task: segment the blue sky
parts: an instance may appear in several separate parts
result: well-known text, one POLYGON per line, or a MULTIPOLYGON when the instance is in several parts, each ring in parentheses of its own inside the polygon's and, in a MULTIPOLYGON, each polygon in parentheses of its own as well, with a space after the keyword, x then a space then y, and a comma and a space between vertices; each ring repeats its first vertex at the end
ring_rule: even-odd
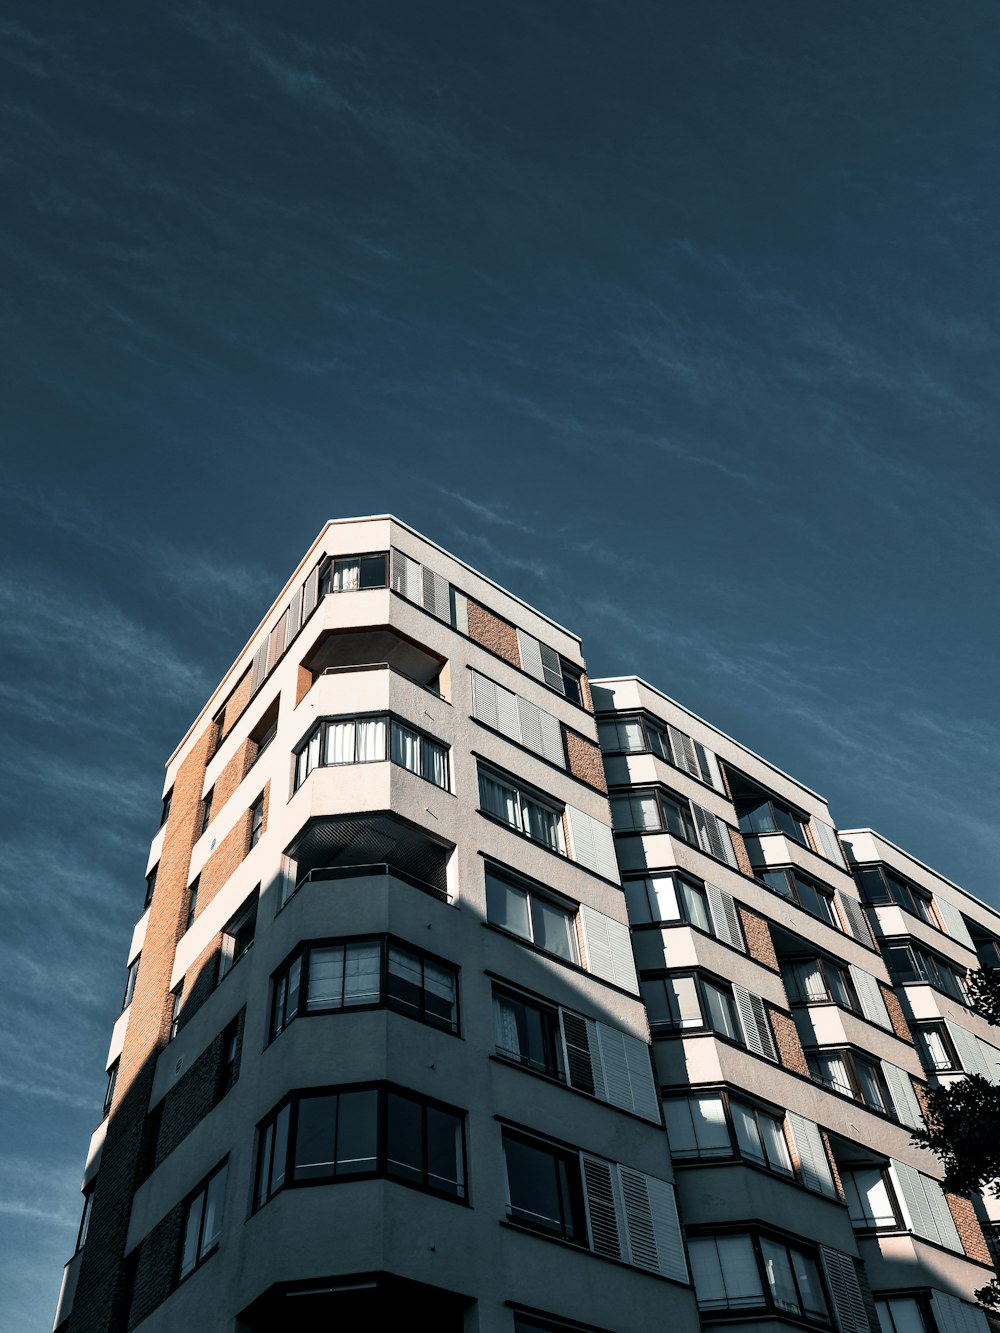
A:
POLYGON ((45 1330, 75 1233, 81 1161, 102 1100, 102 1069, 159 804, 162 763, 325 518, 390 510, 582 634, 594 674, 636 671, 826 795, 840 825, 869 824, 998 906, 995 784, 998 519, 998 162, 1000 14, 992 0, 748 4, 743 0, 511 3, 8 5, 0 21, 2 346, 4 467, 1 594, 8 647, 0 690, 4 735, 0 1062, 0 1327, 45 1330))

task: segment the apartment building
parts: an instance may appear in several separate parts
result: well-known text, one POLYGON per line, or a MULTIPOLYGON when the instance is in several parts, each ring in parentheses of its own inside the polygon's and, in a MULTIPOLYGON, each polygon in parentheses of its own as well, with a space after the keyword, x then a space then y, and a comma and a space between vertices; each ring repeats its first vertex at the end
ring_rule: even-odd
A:
POLYGON ((846 1333, 987 1333, 971 1293, 992 1277, 988 1205, 943 1194, 938 1161, 910 1142, 927 1086, 974 1070, 998 1078, 997 1036, 965 1005, 965 969, 1000 958, 1000 916, 869 830, 838 833, 823 799, 635 677, 589 682, 579 638, 395 519, 385 516, 327 523, 166 765, 162 818, 149 854, 144 905, 123 964, 124 1002, 109 1047, 103 1115, 87 1152, 79 1244, 66 1269, 54 1327, 60 1332, 314 1329, 353 1326, 515 1333, 567 1330, 615 1333, 726 1322, 772 1327, 776 1321, 846 1333))

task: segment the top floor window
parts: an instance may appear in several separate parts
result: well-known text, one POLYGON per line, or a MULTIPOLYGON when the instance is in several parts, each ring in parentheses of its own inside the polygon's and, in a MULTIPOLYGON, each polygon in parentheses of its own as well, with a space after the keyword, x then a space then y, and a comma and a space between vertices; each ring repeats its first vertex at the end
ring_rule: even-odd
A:
POLYGON ((808 818, 766 790, 739 774, 729 770, 731 789, 741 831, 747 835, 782 833, 809 849, 810 843, 806 833, 808 818))
POLYGON ((313 769, 319 767, 391 761, 443 789, 448 788, 448 750, 444 745, 392 718, 384 716, 364 716, 323 721, 316 727, 298 753, 296 759, 295 784, 297 789, 313 769))
POLYGON ((333 558, 324 562, 320 570, 319 595, 332 593, 384 588, 388 586, 388 553, 381 552, 370 554, 333 558))
POLYGON ((915 944, 897 942, 883 945, 883 954, 890 977, 895 985, 923 982, 946 993, 961 1004, 967 1004, 968 1000, 964 978, 948 963, 915 944))
POLYGON ((930 925, 938 926, 933 912, 931 896, 919 890, 884 865, 873 865, 858 868, 855 872, 863 900, 868 904, 876 906, 894 904, 930 925))
POLYGON ((173 792, 173 787, 166 792, 162 799, 162 807, 160 823, 160 827, 166 824, 169 817, 172 802, 173 792))
POLYGON ((649 752, 721 792, 725 791, 715 756, 700 743, 670 724, 657 722, 645 715, 635 715, 598 721, 598 730, 602 751, 607 754, 649 752))
POLYGON ((839 929, 840 925, 834 909, 832 892, 793 867, 778 869, 755 868, 755 875, 776 892, 798 905, 811 915, 839 929))
POLYGON ((514 781, 481 767, 479 771, 480 804, 483 812, 492 816, 516 831, 560 854, 566 855, 562 810, 549 804, 540 796, 514 785, 514 781))

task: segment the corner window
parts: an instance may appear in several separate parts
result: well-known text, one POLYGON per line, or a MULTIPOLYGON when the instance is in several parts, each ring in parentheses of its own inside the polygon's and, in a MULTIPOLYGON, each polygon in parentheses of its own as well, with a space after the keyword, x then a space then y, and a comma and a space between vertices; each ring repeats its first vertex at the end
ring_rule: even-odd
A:
POLYGON ((921 947, 913 944, 896 942, 883 945, 882 951, 890 977, 894 985, 923 982, 947 994, 961 1004, 968 1004, 968 999, 964 978, 948 963, 921 947))
POLYGON ((259 885, 253 892, 248 902, 244 904, 224 928, 222 934, 222 945, 220 963, 220 979, 244 956, 254 941, 258 908, 259 885))
POLYGON ((639 879, 625 881, 624 886, 631 924, 638 924, 683 921, 707 933, 714 934, 706 891, 702 885, 677 874, 655 874, 639 879))
POLYGON ((741 1310, 765 1307, 780 1313, 788 1313, 809 1320, 828 1323, 829 1315, 816 1261, 811 1253, 765 1236, 729 1235, 690 1238, 688 1246, 699 1310, 707 1311, 741 1310))
POLYGON ((674 1097, 664 1100, 663 1106, 671 1155, 678 1160, 707 1158, 730 1158, 734 1153, 722 1094, 689 1097, 674 1097))
POLYGON ((806 1052, 806 1060, 813 1079, 839 1094, 860 1102, 870 1109, 886 1114, 891 1104, 882 1073, 878 1067, 852 1050, 806 1052))
POLYGON ((833 905, 832 891, 817 883, 794 868, 770 869, 755 867, 755 875, 777 893, 796 904, 811 915, 836 928, 840 927, 833 905))
POLYGON ((863 901, 874 906, 894 904, 932 926, 938 925, 933 912, 931 896, 921 891, 885 866, 880 864, 858 868, 855 873, 863 901))
POLYGON ((208 791, 202 799, 202 804, 199 836, 204 833, 208 828, 212 815, 212 806, 214 794, 214 788, 208 791))
POLYGON ((185 1204, 182 1240, 178 1280, 182 1280, 198 1267, 218 1249, 222 1228, 228 1162, 223 1162, 185 1204))
POLYGON ((391 761, 443 789, 448 787, 448 747, 420 732, 384 715, 330 720, 320 723, 297 754, 295 784, 296 790, 314 768, 321 767, 391 761))
POLYGON ((928 1320, 923 1301, 912 1297, 894 1297, 886 1299, 876 1299, 875 1304, 881 1333, 930 1333, 933 1326, 928 1320))
POLYGON ((229 1023, 220 1036, 221 1062, 217 1100, 221 1100, 238 1081, 241 1050, 241 1021, 239 1015, 229 1023))
POLYGON ((275 738, 277 733, 279 710, 279 699, 275 699, 273 703, 264 714, 249 735, 249 739, 253 746, 252 757, 252 763, 256 763, 275 738))
POLYGON ((851 1222, 855 1229, 864 1230, 875 1229, 890 1230, 905 1229, 890 1179, 888 1170, 876 1167, 842 1171, 841 1177, 851 1222))
POLYGON ((264 827, 264 797, 262 793, 250 808, 250 848, 256 846, 262 835, 264 827))
POLYGON ((742 1101, 730 1099, 730 1107, 737 1143, 742 1156, 779 1174, 790 1176, 794 1174, 783 1125, 783 1119, 742 1101))
POLYGON ((666 977, 640 980, 640 990, 654 1037, 665 1031, 709 1031, 740 1044, 753 1053, 777 1063, 778 1056, 766 1004, 761 997, 735 985, 731 986, 705 977, 687 974, 673 974, 666 977))
POLYGON ((479 774, 480 803, 482 811, 531 839, 565 856, 565 844, 561 809, 548 804, 539 796, 515 786, 513 782, 480 767, 479 774))
POLYGON ((806 832, 808 817, 803 815, 757 784, 730 769, 730 785, 741 831, 746 835, 752 835, 782 833, 804 846, 811 849, 806 832))
POLYGON ((910 1029, 914 1038, 923 1068, 928 1072, 961 1071, 962 1067, 949 1034, 944 1023, 910 1023, 910 1029))
POLYGON ((725 791, 715 758, 702 744, 670 724, 655 721, 645 715, 600 720, 598 730, 602 750, 605 754, 650 752, 676 768, 721 792, 725 791))
POLYGON ((832 1003, 842 1008, 857 1012, 859 1007, 850 978, 844 968, 823 958, 781 962, 781 973, 789 1000, 793 1003, 832 1003))
POLYGON ((576 935, 576 912, 537 892, 526 884, 503 876, 488 867, 486 873, 487 918, 489 922, 535 944, 539 948, 573 963, 580 963, 576 935))
POLYGON ((614 827, 616 832, 642 831, 666 831, 686 842, 697 845, 697 839, 693 820, 686 800, 671 795, 661 789, 639 790, 625 795, 613 795, 610 799, 614 827))
POLYGON ((199 881, 200 877, 197 877, 188 888, 188 901, 185 922, 185 931, 190 929, 196 917, 197 912, 199 889, 199 881))
POLYGON ((319 595, 382 588, 388 585, 387 573, 388 561, 386 552, 329 559, 320 568, 319 595))
POLYGON ((180 1020, 182 1003, 183 987, 183 979, 172 993, 172 1008, 169 1035, 170 1040, 174 1039, 177 1035, 180 1028, 180 1020))

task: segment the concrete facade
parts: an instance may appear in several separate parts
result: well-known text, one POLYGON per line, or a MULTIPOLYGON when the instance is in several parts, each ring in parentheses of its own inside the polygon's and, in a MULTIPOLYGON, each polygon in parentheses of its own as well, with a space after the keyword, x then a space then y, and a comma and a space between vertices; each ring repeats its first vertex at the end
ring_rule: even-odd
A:
POLYGON ((790 1322, 847 1333, 961 1333, 986 1327, 971 1293, 991 1279, 988 1206, 942 1195, 938 1162, 909 1140, 928 1083, 995 1066, 997 1039, 928 957, 963 974, 1000 941, 1000 917, 869 830, 837 833, 824 800, 636 678, 588 682, 579 639, 396 520, 382 517, 328 523, 166 765, 165 818, 150 851, 151 898, 133 933, 134 990, 111 1036, 108 1105, 86 1157, 86 1237, 67 1266, 54 1328, 61 1331, 326 1329, 344 1321, 495 1333, 564 1328, 630 1333, 671 1324, 790 1322))

